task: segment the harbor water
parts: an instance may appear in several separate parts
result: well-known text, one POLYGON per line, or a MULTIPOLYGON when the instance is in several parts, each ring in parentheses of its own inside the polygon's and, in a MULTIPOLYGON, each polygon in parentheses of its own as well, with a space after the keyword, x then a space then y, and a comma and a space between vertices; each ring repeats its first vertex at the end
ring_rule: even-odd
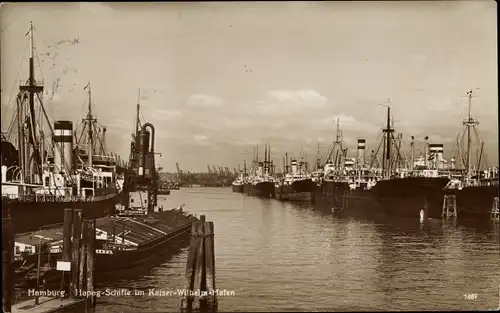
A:
MULTIPOLYGON (((272 199, 260 199, 231 192, 231 188, 185 188, 174 191, 161 202, 165 208, 185 204, 185 209, 198 215, 203 214, 215 224, 216 288, 228 294, 219 296, 219 311, 315 311, 338 310, 342 311, 427 310, 485 310, 498 308, 500 292, 500 258, 498 225, 486 223, 479 225, 473 222, 430 220, 421 225, 418 215, 413 219, 366 218, 362 216, 333 216, 329 211, 321 211, 306 203, 285 203, 272 199)), ((180 296, 174 293, 183 288, 187 248, 183 248, 152 270, 119 280, 102 283, 99 288, 145 290, 144 296, 103 296, 98 299, 97 312, 173 312, 179 310, 180 296), (148 295, 148 288, 157 290, 170 291, 170 295, 148 295)))

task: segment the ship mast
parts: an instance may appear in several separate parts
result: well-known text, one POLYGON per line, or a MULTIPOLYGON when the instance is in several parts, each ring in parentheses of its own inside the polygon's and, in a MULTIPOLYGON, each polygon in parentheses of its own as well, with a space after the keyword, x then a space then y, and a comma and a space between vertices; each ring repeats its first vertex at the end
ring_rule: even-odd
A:
POLYGON ((92 115, 92 108, 91 91, 91 87, 90 80, 87 85, 83 90, 88 89, 88 113, 86 119, 84 119, 88 126, 88 143, 88 165, 90 169, 91 169, 93 165, 92 161, 93 157, 93 123, 95 120, 92 115))
POLYGON ((385 133, 385 159, 382 163, 382 170, 384 174, 385 172, 386 177, 390 176, 391 166, 391 147, 392 141, 391 143, 392 134, 395 130, 391 127, 390 110, 390 98, 388 101, 388 105, 382 105, 387 107, 387 122, 386 127, 387 128, 383 129, 383 133, 385 133))
POLYGON ((472 118, 471 113, 471 105, 472 93, 472 89, 469 89, 467 93, 468 99, 468 116, 467 120, 463 122, 464 126, 466 127, 467 133, 467 150, 466 163, 467 177, 470 178, 472 169, 471 168, 472 164, 471 159, 472 159, 471 152, 472 154, 471 147, 471 128, 474 130, 475 126, 479 124, 476 120, 472 118))
MULTIPOLYGON (((24 150, 24 158, 22 161, 24 174, 24 178, 29 183, 33 183, 32 176, 35 170, 36 171, 41 182, 42 177, 40 153, 39 148, 40 144, 37 136, 36 135, 35 104, 34 106, 35 93, 40 100, 40 96, 43 92, 44 88, 42 84, 38 85, 35 79, 34 52, 34 29, 32 22, 30 22, 30 28, 26 35, 29 35, 30 54, 29 63, 29 75, 28 84, 20 86, 20 90, 19 101, 24 101, 26 92, 28 95, 28 99, 29 113, 28 120, 26 121, 28 133, 28 142, 24 137, 27 133, 21 134, 23 143, 27 143, 24 150), (29 152, 29 146, 30 144, 33 150, 32 156, 29 152), (30 166, 31 158, 33 158, 33 166, 30 166)), ((17 114, 22 114, 22 110, 17 114)))
POLYGON ((136 113, 136 123, 135 130, 136 136, 140 128, 140 89, 139 87, 138 94, 138 99, 136 113))

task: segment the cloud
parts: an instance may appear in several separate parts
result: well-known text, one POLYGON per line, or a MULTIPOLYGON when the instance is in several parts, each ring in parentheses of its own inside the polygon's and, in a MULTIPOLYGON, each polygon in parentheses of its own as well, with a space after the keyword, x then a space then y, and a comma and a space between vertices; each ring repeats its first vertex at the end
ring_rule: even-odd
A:
POLYGON ((159 121, 168 121, 175 120, 179 119, 183 117, 183 113, 177 110, 172 110, 158 109, 152 112, 152 119, 159 121))
POLYGON ((272 99, 278 100, 280 102, 288 102, 297 104, 301 105, 312 106, 321 106, 325 104, 327 100, 324 96, 321 95, 317 92, 313 90, 307 89, 302 90, 293 91, 289 90, 276 90, 268 92, 268 97, 272 99))
POLYGON ((85 11, 90 13, 99 14, 107 14, 116 12, 109 6, 109 5, 101 3, 83 2, 79 2, 79 7, 80 11, 85 11))
POLYGON ((215 107, 222 106, 224 103, 223 99, 220 98, 215 96, 212 96, 204 94, 196 94, 198 95, 193 95, 188 98, 186 103, 190 106, 215 107))

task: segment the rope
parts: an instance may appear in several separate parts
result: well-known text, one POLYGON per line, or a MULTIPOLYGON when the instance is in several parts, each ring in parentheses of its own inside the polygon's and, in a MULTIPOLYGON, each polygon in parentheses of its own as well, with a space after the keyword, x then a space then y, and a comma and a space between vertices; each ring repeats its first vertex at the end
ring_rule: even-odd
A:
POLYGON ((13 87, 9 97, 9 99, 7 103, 7 106, 5 106, 5 113, 6 114, 2 113, 2 125, 4 125, 4 117, 8 115, 6 113, 8 109, 8 108, 10 105, 12 98, 12 96, 17 85, 17 83, 21 69, 22 65, 23 64, 26 57, 26 52, 28 49, 29 42, 27 42, 25 47, 22 60, 20 66, 19 64, 19 69, 16 75, 15 82, 16 82, 13 87))

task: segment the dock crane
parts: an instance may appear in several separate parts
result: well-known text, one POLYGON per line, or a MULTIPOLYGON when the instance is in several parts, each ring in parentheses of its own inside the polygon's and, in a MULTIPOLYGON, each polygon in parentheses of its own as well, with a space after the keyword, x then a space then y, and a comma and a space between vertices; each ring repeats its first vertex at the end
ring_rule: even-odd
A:
POLYGON ((176 166, 178 174, 178 180, 179 184, 182 184, 182 171, 179 166, 179 163, 176 163, 176 166))

